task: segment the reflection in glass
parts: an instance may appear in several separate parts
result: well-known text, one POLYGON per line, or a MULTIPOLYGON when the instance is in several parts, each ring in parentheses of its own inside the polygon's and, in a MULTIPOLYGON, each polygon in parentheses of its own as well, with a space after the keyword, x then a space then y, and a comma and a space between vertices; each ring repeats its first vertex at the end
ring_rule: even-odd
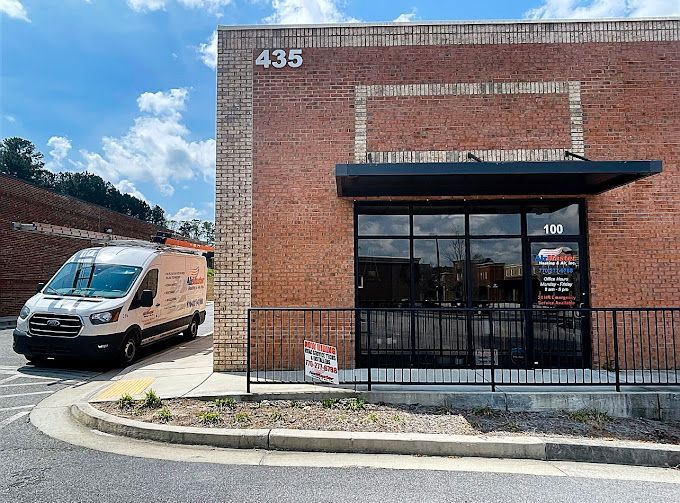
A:
POLYGON ((358 307, 408 307, 410 300, 410 274, 409 239, 359 239, 358 244, 358 307))
POLYGON ((358 216, 358 234, 361 236, 409 236, 409 222, 408 207, 396 205, 394 206, 375 206, 365 207, 358 216))
POLYGON ((419 236, 446 235, 464 235, 465 231, 465 216, 462 214, 419 214, 415 213, 413 217, 413 231, 414 235, 419 236))
POLYGON ((440 306, 445 307, 460 307, 465 305, 465 241, 461 239, 419 239, 414 241, 414 248, 415 284, 416 290, 415 295, 416 307, 440 306))
POLYGON ((578 235, 580 231, 579 226, 579 208, 578 204, 572 204, 558 209, 548 206, 542 208, 533 206, 527 214, 527 230, 529 235, 578 235))
POLYGON ((495 213, 497 214, 471 214, 469 218, 470 230, 470 234, 475 235, 519 235, 521 232, 521 225, 520 214, 513 213, 507 214, 495 213))
POLYGON ((486 240, 471 240, 470 244, 472 279, 472 300, 475 305, 486 305, 491 304, 504 307, 520 307, 523 299, 522 263, 521 239, 488 239, 486 240))

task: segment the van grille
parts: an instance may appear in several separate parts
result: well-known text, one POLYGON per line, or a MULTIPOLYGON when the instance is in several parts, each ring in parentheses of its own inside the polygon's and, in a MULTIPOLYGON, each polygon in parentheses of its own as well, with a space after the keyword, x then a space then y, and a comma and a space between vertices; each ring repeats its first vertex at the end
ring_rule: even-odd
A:
POLYGON ((34 335, 41 336, 50 336, 73 337, 77 336, 82 328, 80 317, 72 315, 53 314, 35 313, 29 321, 29 332, 34 335))

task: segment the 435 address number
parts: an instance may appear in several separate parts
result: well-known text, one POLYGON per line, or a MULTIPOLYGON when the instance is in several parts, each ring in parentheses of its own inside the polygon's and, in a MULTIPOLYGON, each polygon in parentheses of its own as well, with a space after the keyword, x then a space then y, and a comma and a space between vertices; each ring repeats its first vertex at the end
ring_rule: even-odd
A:
POLYGON ((261 66, 268 69, 271 66, 278 69, 288 66, 292 68, 297 68, 301 66, 303 62, 302 49, 289 49, 287 52, 283 49, 264 49, 259 55, 255 61, 256 66, 261 66))

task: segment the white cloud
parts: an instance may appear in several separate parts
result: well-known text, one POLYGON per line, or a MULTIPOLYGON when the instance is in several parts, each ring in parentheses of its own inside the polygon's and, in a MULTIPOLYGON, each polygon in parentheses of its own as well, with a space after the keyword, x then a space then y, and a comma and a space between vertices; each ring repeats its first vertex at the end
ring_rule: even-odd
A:
POLYGON ((0 0, 0 12, 4 13, 11 18, 22 20, 27 22, 31 22, 28 16, 27 12, 25 8, 19 0, 0 0))
POLYGON ((16 122, 16 118, 12 115, 8 114, 6 114, 3 116, 6 121, 10 123, 14 123, 16 122))
POLYGON ((103 137, 101 153, 84 150, 79 150, 83 160, 72 162, 79 169, 95 173, 114 183, 119 183, 123 180, 134 182, 144 181, 154 183, 163 194, 168 196, 174 193, 173 183, 195 179, 198 175, 209 181, 214 177, 215 165, 215 140, 210 138, 205 140, 189 141, 190 131, 183 122, 181 111, 185 109, 185 104, 188 97, 188 89, 180 88, 166 92, 144 93, 138 97, 137 103, 142 114, 134 119, 134 123, 122 137, 103 137))
POLYGON ((175 214, 168 217, 169 220, 172 220, 177 222, 196 219, 200 219, 204 212, 193 207, 188 207, 180 208, 175 214))
POLYGON ((207 43, 200 44, 197 50, 200 54, 202 62, 210 68, 215 69, 217 65, 217 49, 218 35, 216 29, 212 34, 207 43))
MULTIPOLYGON (((218 14, 220 9, 230 4, 232 0, 177 0, 177 2, 184 7, 189 8, 204 9, 211 13, 218 14)), ((127 0, 129 7, 139 12, 163 10, 171 0, 127 0)))
POLYGON ((327 23, 350 22, 356 22, 356 19, 347 16, 337 7, 338 0, 272 0, 272 6, 274 13, 264 19, 265 22, 275 24, 310 24, 327 23))
POLYGON ((526 11, 525 17, 533 19, 580 19, 626 17, 680 16, 680 2, 676 0, 591 0, 587 1, 581 0, 545 0, 542 6, 526 11))
POLYGON ((114 185, 122 193, 129 194, 142 200, 148 203, 148 199, 138 190, 133 182, 125 179, 114 185))
POLYGON ((416 16, 416 9, 414 8, 409 12, 400 14, 398 17, 393 20, 393 22, 406 22, 406 23, 414 21, 414 20, 416 16))
POLYGON ((72 147, 71 142, 67 137, 53 136, 48 139, 47 145, 53 149, 48 152, 52 159, 46 162, 45 168, 53 172, 59 171, 63 166, 63 162, 67 157, 72 147))

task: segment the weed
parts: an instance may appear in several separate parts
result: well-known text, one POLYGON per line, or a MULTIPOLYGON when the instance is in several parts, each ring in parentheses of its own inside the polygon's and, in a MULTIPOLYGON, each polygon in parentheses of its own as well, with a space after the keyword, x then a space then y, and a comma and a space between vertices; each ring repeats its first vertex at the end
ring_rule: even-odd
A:
POLYGON ((400 414, 395 414, 393 417, 393 419, 395 422, 402 423, 404 422, 404 420, 403 416, 399 415, 400 414))
POLYGON ((476 407, 472 409, 473 414, 480 416, 492 417, 498 415, 498 411, 491 408, 491 407, 487 406, 483 406, 481 407, 476 407))
POLYGON ((330 398, 328 399, 324 399, 322 402, 322 406, 325 408, 329 409, 333 408, 336 403, 337 405, 338 400, 336 399, 330 398))
POLYGON ((129 409, 133 407, 134 403, 134 401, 130 394, 126 393, 125 393, 118 399, 116 403, 119 408, 122 409, 129 409))
POLYGON ((234 414, 233 418, 235 422, 241 424, 245 424, 250 422, 250 415, 246 412, 239 412, 235 414, 234 414))
POLYGON ((293 400, 292 402, 291 400, 290 406, 293 408, 302 408, 302 404, 297 400, 293 400))
POLYGON ((373 423, 378 423, 379 419, 376 413, 370 413, 366 416, 366 420, 373 423))
POLYGON ((169 422, 172 418, 172 415, 170 411, 167 407, 162 407, 156 414, 157 419, 162 422, 165 423, 169 422))
POLYGON ((219 410, 219 411, 223 411, 227 409, 231 409, 235 408, 236 404, 235 400, 230 397, 225 398, 218 398, 211 402, 211 406, 219 410))
POLYGON ((453 407, 450 404, 446 403, 441 408, 442 413, 446 415, 449 415, 453 413, 454 411, 453 407))
POLYGON ((342 423, 348 422, 347 421, 348 417, 344 414, 338 414, 336 418, 336 421, 342 423))
POLYGON ((606 371, 611 372, 615 371, 616 367, 615 362, 614 360, 608 360, 601 365, 601 368, 606 371))
POLYGON ((506 431, 517 432, 521 431, 521 429, 520 425, 516 422, 512 420, 507 420, 503 425, 506 431))
POLYGON ((270 418, 272 422, 277 422, 282 420, 283 419, 283 415, 282 414, 279 410, 276 410, 271 413, 270 418))
POLYGON ((346 404, 346 408, 352 411, 356 411, 364 409, 365 403, 365 401, 361 399, 356 398, 352 398, 348 400, 346 404))
POLYGON ((606 412, 595 410, 597 409, 581 409, 576 411, 568 412, 567 415, 570 419, 587 424, 596 428, 602 428, 611 418, 606 412))
POLYGON ((252 402, 250 405, 251 408, 256 409, 260 408, 262 405, 263 404, 259 401, 254 401, 256 402, 252 402))
POLYGON ((215 425, 220 423, 222 419, 220 413, 216 411, 206 411, 208 412, 203 412, 198 415, 198 419, 200 423, 207 425, 215 425))
POLYGON ((162 402, 161 400, 153 389, 149 389, 146 393, 141 403, 141 406, 147 408, 158 408, 162 406, 162 402))

